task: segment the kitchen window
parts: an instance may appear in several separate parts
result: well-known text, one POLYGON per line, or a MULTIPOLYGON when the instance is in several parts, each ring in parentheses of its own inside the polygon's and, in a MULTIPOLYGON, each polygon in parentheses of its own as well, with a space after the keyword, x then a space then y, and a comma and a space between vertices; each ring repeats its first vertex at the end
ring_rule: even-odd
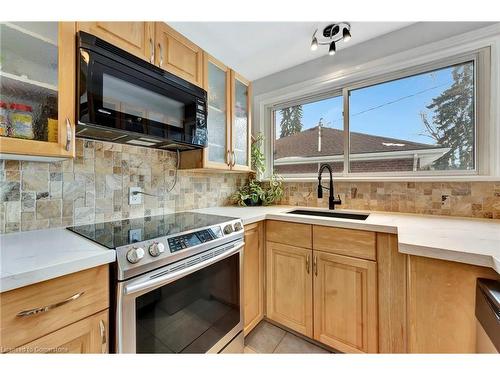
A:
POLYGON ((330 164, 335 174, 348 177, 470 175, 479 175, 482 154, 478 152, 486 142, 480 125, 486 112, 483 104, 480 86, 484 84, 486 49, 465 55, 360 82, 345 85, 330 93, 287 102, 273 107, 271 113, 273 171, 287 178, 301 178, 316 177, 321 162, 330 164))

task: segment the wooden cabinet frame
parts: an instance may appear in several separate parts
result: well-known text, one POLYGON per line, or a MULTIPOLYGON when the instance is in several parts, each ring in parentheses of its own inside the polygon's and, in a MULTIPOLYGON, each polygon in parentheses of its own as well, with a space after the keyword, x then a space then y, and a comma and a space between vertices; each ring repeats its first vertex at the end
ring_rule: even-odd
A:
POLYGON ((85 31, 102 39, 134 55, 154 64, 154 22, 133 22, 113 21, 109 22, 99 21, 94 22, 77 22, 77 30, 85 31))
POLYGON ((226 134, 225 157, 225 163, 220 163, 209 160, 209 147, 203 148, 203 156, 202 154, 204 168, 224 170, 230 170, 229 154, 231 151, 231 109, 231 98, 230 94, 231 86, 231 70, 224 64, 207 53, 204 53, 203 58, 203 75, 204 81, 203 85, 204 89, 208 91, 208 71, 209 63, 211 63, 220 69, 225 72, 226 80, 226 134))
POLYGON ((156 48, 155 59, 155 64, 161 68, 174 74, 198 86, 203 87, 203 50, 181 34, 166 24, 161 22, 155 22, 155 44, 156 48), (195 62, 194 68, 189 65, 186 59, 190 58, 184 53, 187 48, 194 56, 195 62), (184 57, 180 63, 174 60, 173 52, 176 48, 175 42, 177 45, 177 50, 176 57, 184 55, 184 57), (193 68, 193 73, 189 70, 193 68))
POLYGON ((235 146, 235 138, 238 134, 235 134, 235 121, 236 117, 235 112, 233 109, 236 101, 235 98, 236 91, 235 87, 236 81, 243 83, 247 88, 247 105, 248 111, 247 134, 247 165, 240 164, 236 164, 232 165, 231 169, 235 171, 241 171, 246 172, 251 171, 251 136, 252 138, 251 129, 251 111, 252 113, 251 105, 252 87, 250 81, 246 79, 239 74, 232 70, 231 71, 231 88, 230 92, 231 100, 231 147, 232 158, 235 158, 234 152, 235 146))
POLYGON ((314 292, 314 339, 344 352, 349 353, 377 353, 377 346, 377 267, 376 262, 313 250, 314 264, 313 288, 314 292), (338 316, 333 312, 326 310, 326 298, 332 298, 338 294, 328 290, 326 285, 327 267, 335 267, 346 274, 354 275, 355 282, 350 286, 348 278, 341 280, 343 289, 347 288, 358 289, 359 294, 350 294, 340 303, 346 305, 339 308, 346 316, 338 316), (341 327, 333 328, 335 331, 328 331, 328 320, 338 320, 336 325, 341 327), (349 310, 351 306, 355 306, 355 311, 349 310), (353 318, 355 323, 351 324, 353 318))
POLYGON ((244 334, 246 335, 263 319, 264 313, 264 230, 264 226, 263 222, 259 222, 250 224, 245 227, 244 273, 244 334), (253 242, 257 239, 257 243, 253 242), (253 312, 253 316, 249 315, 253 312))
POLYGON ((53 160, 60 158, 67 158, 74 157, 75 153, 75 121, 76 65, 76 45, 75 34, 76 30, 74 22, 58 22, 58 41, 58 142, 51 142, 4 137, 0 137, 0 154, 3 154, 3 158, 15 158, 32 156, 49 158, 53 160), (69 150, 67 150, 67 143, 69 135, 69 150))
POLYGON ((313 294, 312 262, 312 250, 293 246, 270 242, 266 242, 266 313, 268 318, 308 337, 313 337, 313 294), (276 281, 276 270, 281 268, 282 273, 279 276, 289 280, 297 280, 302 277, 303 283, 303 289, 295 292, 300 293, 300 297, 291 295, 289 290, 277 290, 276 281), (289 258, 294 261, 299 265, 297 273, 288 273, 277 264, 276 255, 289 258), (286 304, 288 308, 293 307, 296 313, 301 316, 298 319, 287 313, 292 311, 279 311, 278 304, 286 304), (302 299, 304 303, 303 307, 299 304, 302 299))

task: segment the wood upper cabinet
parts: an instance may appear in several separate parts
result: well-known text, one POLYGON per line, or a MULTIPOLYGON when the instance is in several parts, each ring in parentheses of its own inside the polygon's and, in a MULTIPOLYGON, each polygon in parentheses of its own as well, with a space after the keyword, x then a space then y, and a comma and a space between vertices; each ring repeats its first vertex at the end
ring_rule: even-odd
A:
POLYGON ((314 273, 313 283, 314 287, 314 339, 346 353, 377 353, 377 306, 376 263, 371 261, 326 253, 319 251, 314 251, 313 267, 314 273))
POLYGON ((208 146, 202 150, 196 150, 184 152, 181 162, 181 169, 212 169, 232 171, 251 171, 250 149, 251 145, 251 83, 216 59, 205 52, 203 60, 204 76, 204 87, 207 91, 208 97, 208 116, 207 120, 208 136, 208 146))
POLYGON ((309 337, 313 337, 313 324, 312 267, 312 250, 308 249, 271 242, 266 242, 266 285, 267 307, 266 313, 269 318, 294 330, 309 337))
POLYGON ((151 63, 155 63, 154 54, 154 22, 77 22, 78 29, 96 36, 114 45, 151 63))
POLYGON ((251 105, 250 101, 251 95, 251 83, 236 72, 231 71, 231 116, 232 120, 231 129, 231 169, 239 171, 251 171, 251 166, 250 148, 251 146, 251 105))
POLYGON ((244 254, 244 282, 243 286, 244 308, 244 335, 248 334, 263 318, 264 289, 263 285, 264 271, 264 244, 263 221, 245 226, 245 232, 244 239, 245 243, 244 254))
POLYGON ((203 50, 166 24, 159 22, 155 22, 155 39, 156 47, 155 64, 161 68, 166 70, 192 83, 201 87, 203 86, 203 50))
POLYGON ((2 53, 5 57, 0 68, 0 151, 0 158, 20 159, 27 156, 46 157, 52 160, 63 158, 73 157, 75 152, 75 131, 74 127, 75 113, 75 88, 76 76, 75 61, 76 57, 75 22, 17 22, 15 23, 0 23, 0 34, 2 34, 2 53))
POLYGON ((204 148, 203 153, 203 167, 213 169, 230 170, 231 130, 231 105, 230 84, 231 80, 230 69, 222 63, 205 52, 204 57, 204 86, 207 91, 208 97, 208 114, 207 118, 208 140, 208 147, 204 148))
POLYGON ((103 311, 72 324, 15 349, 10 353, 38 353, 73 354, 103 354, 108 353, 109 332, 108 321, 108 310, 103 311))

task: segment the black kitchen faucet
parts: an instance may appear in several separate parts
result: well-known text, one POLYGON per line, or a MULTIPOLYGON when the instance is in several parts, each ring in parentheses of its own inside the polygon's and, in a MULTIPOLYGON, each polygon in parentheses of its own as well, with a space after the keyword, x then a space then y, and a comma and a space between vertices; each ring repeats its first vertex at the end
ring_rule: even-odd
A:
POLYGON ((331 210, 335 209, 335 205, 340 205, 342 202, 339 195, 337 199, 334 198, 334 192, 333 181, 332 170, 329 164, 321 164, 320 167, 318 175, 318 183, 317 194, 318 198, 322 198, 323 196, 323 191, 322 189, 324 188, 329 190, 329 209, 331 210), (330 175, 330 179, 329 188, 322 186, 321 181, 321 177, 324 170, 324 169, 328 169, 330 175))

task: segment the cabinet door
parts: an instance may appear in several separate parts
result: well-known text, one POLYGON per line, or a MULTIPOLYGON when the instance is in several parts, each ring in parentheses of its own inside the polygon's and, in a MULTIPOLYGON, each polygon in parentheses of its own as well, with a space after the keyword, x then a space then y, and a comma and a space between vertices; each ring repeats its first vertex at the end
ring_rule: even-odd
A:
POLYGON ((13 350, 11 353, 46 353, 62 354, 66 353, 73 354, 89 354, 108 353, 108 309, 81 320, 13 350))
POLYGON ((230 169, 229 157, 230 147, 230 124, 231 120, 230 113, 230 69, 217 60, 205 53, 204 56, 204 78, 205 82, 204 85, 208 94, 208 116, 207 120, 208 134, 208 146, 204 150, 204 167, 215 169, 230 169))
POLYGON ((267 276, 266 288, 267 292, 267 316, 271 319, 309 337, 312 337, 313 331, 312 306, 312 279, 311 266, 312 250, 286 245, 271 242, 267 242, 266 250, 267 254, 266 272, 267 276))
POLYGON ((245 229, 244 270, 244 283, 243 287, 244 305, 244 335, 248 334, 263 318, 263 295, 264 259, 264 250, 262 222, 246 225, 245 229))
POLYGON ((314 258, 313 262, 314 274, 314 339, 343 352, 352 353, 377 353, 377 311, 376 288, 376 263, 371 261, 314 251, 314 258))
POLYGON ((151 63, 154 63, 154 22, 78 22, 78 29, 87 32, 100 38, 114 45, 151 63))
POLYGON ((408 269, 408 353, 476 353, 476 328, 475 305, 476 282, 478 278, 500 280, 500 276, 491 268, 477 266, 461 263, 416 256, 409 256, 408 269))
POLYGON ((75 106, 74 102, 76 75, 75 61, 76 57, 75 23, 67 22, 17 22, 13 23, 0 23, 0 29, 2 52, 2 60, 0 64, 0 158, 15 158, 20 155, 61 158, 74 156, 74 133, 75 106))
POLYGON ((157 51, 155 59, 156 65, 192 83, 201 87, 203 86, 203 53, 202 49, 197 46, 179 33, 164 23, 155 22, 155 40, 157 51))
POLYGON ((251 86, 250 82, 235 72, 231 70, 231 95, 232 113, 231 136, 231 165, 233 170, 243 171, 247 171, 251 170, 250 146, 251 144, 251 117, 250 108, 251 86))

